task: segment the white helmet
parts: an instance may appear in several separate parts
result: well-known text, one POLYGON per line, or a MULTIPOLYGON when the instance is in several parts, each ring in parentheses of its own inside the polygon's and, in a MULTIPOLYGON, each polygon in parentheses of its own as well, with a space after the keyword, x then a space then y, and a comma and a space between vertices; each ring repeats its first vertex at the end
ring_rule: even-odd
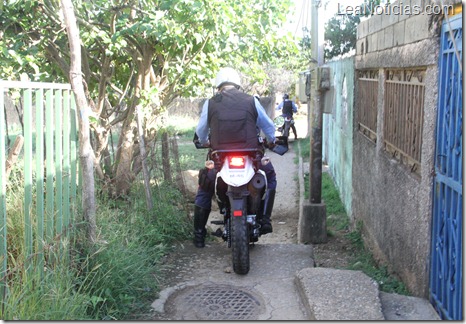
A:
POLYGON ((215 84, 217 88, 219 88, 225 83, 230 83, 238 87, 242 86, 241 85, 241 82, 240 77, 237 71, 232 68, 228 67, 225 67, 220 70, 217 74, 216 78, 215 79, 215 84))

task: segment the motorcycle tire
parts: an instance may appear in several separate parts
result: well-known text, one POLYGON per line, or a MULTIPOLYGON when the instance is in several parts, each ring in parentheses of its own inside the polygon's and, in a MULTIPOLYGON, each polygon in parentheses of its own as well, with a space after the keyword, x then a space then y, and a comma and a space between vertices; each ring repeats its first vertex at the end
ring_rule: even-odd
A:
MULTIPOLYGON (((233 269, 235 273, 243 275, 248 273, 250 268, 249 253, 249 228, 246 216, 235 217, 233 215, 231 218, 231 241, 232 253, 233 269)), ((246 208, 243 212, 243 215, 246 215, 246 208)))

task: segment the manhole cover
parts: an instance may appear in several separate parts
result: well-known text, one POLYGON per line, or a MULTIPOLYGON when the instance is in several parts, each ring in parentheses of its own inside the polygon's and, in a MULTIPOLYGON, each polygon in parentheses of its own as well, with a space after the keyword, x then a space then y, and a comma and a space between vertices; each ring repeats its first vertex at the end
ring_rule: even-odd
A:
POLYGON ((247 289, 223 285, 202 285, 200 286, 188 287, 177 292, 169 297, 165 305, 165 310, 172 319, 183 320, 256 320, 264 310, 263 304, 260 297, 247 289))

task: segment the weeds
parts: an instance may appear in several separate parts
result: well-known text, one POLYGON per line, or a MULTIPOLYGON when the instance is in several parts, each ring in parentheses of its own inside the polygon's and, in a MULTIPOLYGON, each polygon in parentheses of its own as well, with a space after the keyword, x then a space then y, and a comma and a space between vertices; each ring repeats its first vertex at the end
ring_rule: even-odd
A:
POLYGON ((7 191, 8 238, 8 274, 6 278, 7 288, 0 311, 1 318, 7 320, 122 320, 138 318, 138 314, 148 314, 151 302, 157 297, 159 288, 157 278, 161 257, 167 253, 176 240, 185 240, 191 233, 191 222, 183 203, 184 198, 179 191, 170 184, 163 181, 152 187, 154 206, 153 210, 147 211, 141 183, 136 182, 127 200, 110 200, 101 195, 97 202, 98 241, 92 245, 87 242, 84 230, 86 224, 75 224, 68 236, 57 240, 54 245, 46 244, 47 250, 43 251, 44 269, 39 269, 35 261, 31 263, 33 267, 27 272, 24 260, 31 258, 25 256, 22 177, 20 171, 11 173, 9 185, 14 185, 7 191))
POLYGON ((396 293, 404 295, 409 295, 409 292, 404 284, 388 271, 388 267, 384 265, 377 265, 371 253, 365 248, 362 236, 362 222, 358 221, 355 229, 345 236, 350 240, 352 245, 355 250, 354 259, 349 269, 354 270, 360 270, 376 281, 379 285, 379 290, 390 293, 396 293))

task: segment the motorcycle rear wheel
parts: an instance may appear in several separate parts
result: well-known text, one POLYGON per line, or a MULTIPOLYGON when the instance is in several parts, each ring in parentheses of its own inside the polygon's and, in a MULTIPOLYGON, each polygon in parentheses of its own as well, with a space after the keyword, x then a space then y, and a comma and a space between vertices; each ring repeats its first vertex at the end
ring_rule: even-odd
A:
POLYGON ((240 274, 248 274, 250 266, 249 255, 249 227, 247 221, 245 210, 243 216, 232 216, 231 221, 231 241, 232 253, 233 269, 235 273, 240 274))

